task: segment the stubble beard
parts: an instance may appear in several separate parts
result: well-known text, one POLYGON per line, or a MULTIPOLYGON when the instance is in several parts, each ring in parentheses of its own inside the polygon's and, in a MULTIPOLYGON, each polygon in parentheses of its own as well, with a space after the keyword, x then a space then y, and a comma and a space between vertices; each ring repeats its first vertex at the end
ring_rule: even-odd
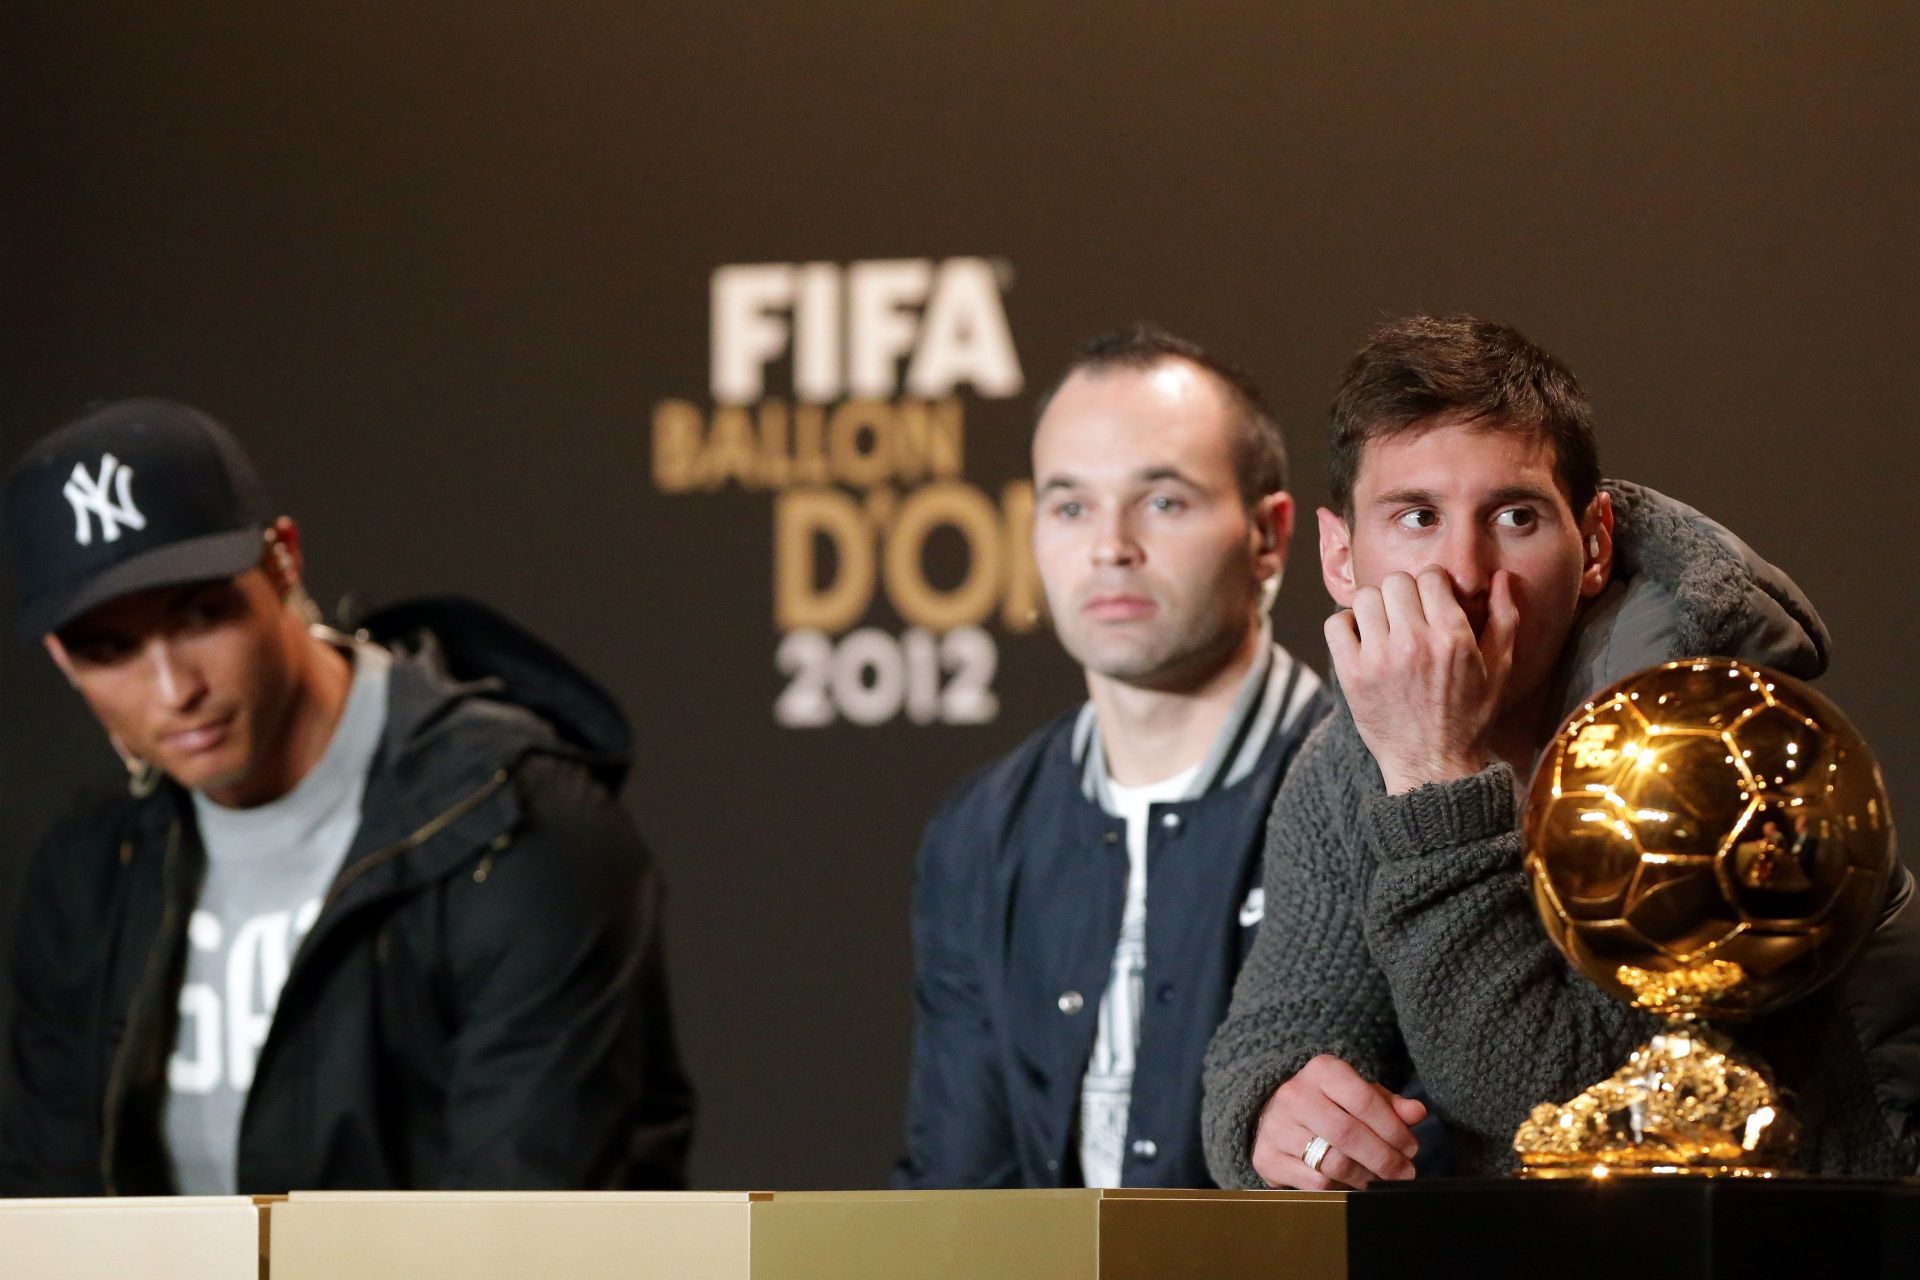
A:
POLYGON ((1156 627, 1135 638, 1129 635, 1062 637, 1070 654, 1085 670, 1124 685, 1176 693, 1199 685, 1226 663, 1244 642, 1247 628, 1258 624, 1251 620, 1241 627, 1211 616, 1203 619, 1191 619, 1176 627, 1156 627))

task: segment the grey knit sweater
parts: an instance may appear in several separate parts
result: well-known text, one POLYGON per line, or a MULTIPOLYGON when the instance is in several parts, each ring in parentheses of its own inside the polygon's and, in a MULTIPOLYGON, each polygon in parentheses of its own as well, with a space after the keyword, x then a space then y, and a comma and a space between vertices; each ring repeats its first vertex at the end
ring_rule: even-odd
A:
MULTIPOLYGON (((1547 939, 1525 885, 1512 770, 1500 764, 1472 777, 1391 797, 1343 702, 1308 739, 1276 799, 1267 834, 1264 923, 1207 1057, 1203 1133, 1211 1175, 1224 1187, 1260 1187, 1248 1157, 1254 1122, 1274 1090, 1318 1053, 1338 1055, 1369 1078, 1395 1088, 1417 1072, 1448 1129, 1457 1174, 1508 1172, 1512 1134, 1535 1103, 1563 1101, 1614 1071, 1656 1023, 1605 996, 1567 965, 1547 939)), ((1763 562, 1741 563, 1742 546, 1695 513, 1643 490, 1615 486, 1618 538, 1641 597, 1591 610, 1573 647, 1575 687, 1667 657, 1690 652, 1730 652, 1809 675, 1824 665, 1825 634, 1796 591, 1786 612, 1812 620, 1792 652, 1754 642, 1763 629, 1750 612, 1721 606, 1749 590, 1779 604, 1778 584, 1757 581, 1763 562), (1647 611, 1646 592, 1674 605, 1667 623, 1607 640, 1591 630, 1647 611), (1692 536, 1726 540, 1690 546, 1692 536)), ((1805 1168, 1825 1174, 1889 1175, 1909 1170, 1876 1101, 1864 1053, 1835 986, 1778 1013, 1725 1031, 1766 1060, 1778 1082, 1793 1092, 1805 1168)))

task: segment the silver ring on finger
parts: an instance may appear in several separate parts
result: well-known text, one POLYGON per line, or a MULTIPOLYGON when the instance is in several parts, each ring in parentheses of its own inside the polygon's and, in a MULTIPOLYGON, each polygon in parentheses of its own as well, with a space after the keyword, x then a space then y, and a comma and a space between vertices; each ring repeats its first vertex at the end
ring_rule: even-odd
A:
POLYGON ((1312 1136, 1302 1155, 1302 1161, 1309 1171, 1318 1173, 1321 1164, 1331 1149, 1330 1143, 1324 1138, 1316 1134, 1312 1136))

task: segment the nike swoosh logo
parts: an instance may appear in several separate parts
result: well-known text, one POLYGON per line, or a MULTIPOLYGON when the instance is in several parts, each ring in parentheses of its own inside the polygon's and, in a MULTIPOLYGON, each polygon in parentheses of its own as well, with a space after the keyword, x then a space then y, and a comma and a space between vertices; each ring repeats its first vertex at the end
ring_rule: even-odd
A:
POLYGON ((1239 912, 1239 923, 1241 927, 1249 927, 1260 922, 1264 916, 1264 888, 1256 887, 1250 891, 1239 912))

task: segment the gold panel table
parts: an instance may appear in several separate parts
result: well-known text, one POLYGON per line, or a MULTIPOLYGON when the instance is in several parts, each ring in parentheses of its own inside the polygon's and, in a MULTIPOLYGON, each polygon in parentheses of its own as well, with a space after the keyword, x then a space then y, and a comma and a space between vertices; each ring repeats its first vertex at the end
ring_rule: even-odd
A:
POLYGON ((0 1275, 11 1280, 259 1280, 267 1249, 265 1207, 245 1197, 0 1200, 0 1275))
POLYGON ((1301 1280, 1344 1280, 1347 1271, 1344 1194, 1062 1190, 985 1192, 499 1193, 297 1193, 272 1208, 271 1280, 417 1280, 438 1275, 483 1280, 866 1280, 1218 1280, 1222 1277, 1297 1277, 1301 1280))

